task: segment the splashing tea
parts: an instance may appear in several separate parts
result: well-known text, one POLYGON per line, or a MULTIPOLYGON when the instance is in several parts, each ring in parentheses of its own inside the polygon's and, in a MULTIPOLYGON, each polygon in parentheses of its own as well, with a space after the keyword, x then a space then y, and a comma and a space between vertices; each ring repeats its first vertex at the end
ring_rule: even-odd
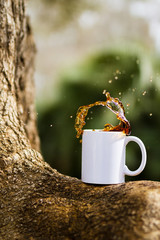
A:
POLYGON ((129 122, 126 118, 125 115, 125 111, 122 102, 117 98, 115 98, 111 97, 109 92, 104 91, 103 93, 106 95, 106 101, 98 101, 92 104, 87 105, 79 107, 78 111, 77 112, 75 123, 75 128, 77 133, 76 137, 79 138, 83 132, 83 128, 85 124, 86 124, 85 119, 88 113, 89 109, 95 106, 104 106, 111 110, 112 112, 116 114, 118 120, 120 120, 120 123, 116 126, 114 126, 110 124, 105 124, 103 131, 122 131, 127 135, 129 135, 131 131, 130 123, 129 122))

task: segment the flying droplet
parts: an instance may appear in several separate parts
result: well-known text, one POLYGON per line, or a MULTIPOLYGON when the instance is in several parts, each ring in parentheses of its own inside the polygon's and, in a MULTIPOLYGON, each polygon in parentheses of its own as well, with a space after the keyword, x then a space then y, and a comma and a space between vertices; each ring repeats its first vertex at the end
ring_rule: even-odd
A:
POLYGON ((152 116, 154 114, 150 113, 149 116, 152 116))
POLYGON ((141 94, 144 96, 145 96, 147 92, 145 91, 141 94))
POLYGON ((117 74, 121 74, 121 73, 117 68, 116 73, 117 74))
POLYGON ((112 82, 112 80, 107 81, 111 84, 112 82))

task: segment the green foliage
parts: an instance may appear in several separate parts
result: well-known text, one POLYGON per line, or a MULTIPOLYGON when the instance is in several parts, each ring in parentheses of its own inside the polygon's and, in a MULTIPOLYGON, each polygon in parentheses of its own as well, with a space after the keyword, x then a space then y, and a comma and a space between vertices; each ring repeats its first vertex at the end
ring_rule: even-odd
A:
MULTIPOLYGON (((150 81, 150 76, 146 77, 146 81, 142 80, 146 70, 143 59, 140 54, 130 52, 114 51, 103 51, 91 57, 78 66, 67 71, 61 78, 61 85, 59 89, 59 101, 53 104, 47 109, 43 109, 39 110, 39 129, 42 145, 42 151, 45 158, 51 165, 59 171, 68 175, 80 177, 81 145, 75 136, 74 123, 77 109, 81 106, 92 103, 98 100, 105 100, 105 97, 102 93, 104 89, 110 92, 111 96, 120 98, 123 103, 126 110, 126 116, 131 123, 132 129, 132 134, 142 139, 147 148, 148 156, 148 160, 147 165, 143 173, 138 178, 159 180, 160 176, 159 165, 159 158, 160 150, 159 150, 160 120, 159 104, 160 100, 159 91, 153 76, 153 82, 150 81)), ((117 124, 116 117, 107 109, 99 107, 95 107, 90 111, 88 116, 91 120, 87 120, 86 128, 103 128, 104 124, 108 123, 117 124)), ((138 161, 141 157, 138 147, 131 143, 127 148, 127 164, 134 170, 139 163, 138 161)), ((152 63, 149 61, 150 66, 152 69, 152 63)), ((157 63, 154 58, 155 63, 157 63)))

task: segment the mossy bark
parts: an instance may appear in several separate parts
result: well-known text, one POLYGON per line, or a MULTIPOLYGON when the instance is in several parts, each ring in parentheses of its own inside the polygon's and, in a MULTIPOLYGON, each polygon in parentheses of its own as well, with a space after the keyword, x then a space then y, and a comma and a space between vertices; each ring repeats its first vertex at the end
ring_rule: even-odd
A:
POLYGON ((43 159, 40 152, 39 141, 36 125, 36 112, 34 106, 34 85, 33 81, 34 65, 35 47, 29 22, 25 14, 25 6, 23 0, 0 0, 0 239, 4 240, 25 239, 53 240, 68 239, 98 240, 105 239, 160 239, 160 183, 148 181, 136 182, 131 182, 124 184, 105 186, 97 186, 84 184, 80 180, 62 175, 48 165, 43 159))

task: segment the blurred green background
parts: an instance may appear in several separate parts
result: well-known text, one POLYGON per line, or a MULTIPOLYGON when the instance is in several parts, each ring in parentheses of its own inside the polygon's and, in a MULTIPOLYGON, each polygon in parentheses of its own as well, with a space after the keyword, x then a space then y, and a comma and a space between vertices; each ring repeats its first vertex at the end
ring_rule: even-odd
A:
MULTIPOLYGON (((138 177, 128 177, 127 180, 149 179, 150 180, 160 180, 160 150, 159 146, 160 142, 159 138, 160 132, 160 113, 159 109, 160 97, 160 23, 160 4, 157 0, 153 5, 151 1, 129 1, 121 0, 91 1, 87 0, 75 1, 60 1, 52 0, 42 1, 37 2, 29 1, 28 6, 28 12, 31 17, 31 21, 38 49, 36 65, 36 72, 35 76, 37 93, 36 98, 38 118, 38 126, 41 139, 41 147, 45 160, 53 167, 62 173, 80 178, 81 156, 81 145, 76 136, 74 125, 77 110, 80 106, 92 103, 99 100, 105 100, 105 96, 102 94, 103 90, 109 91, 112 97, 118 97, 122 102, 126 111, 126 117, 130 121, 132 130, 131 134, 140 138, 146 146, 148 158, 145 170, 138 177)), ((90 110, 88 115, 86 128, 103 128, 105 123, 117 124, 116 116, 107 109, 100 107, 95 107, 90 110)), ((127 147, 127 164, 132 171, 139 166, 141 156, 138 146, 134 143, 130 143, 127 147)))

